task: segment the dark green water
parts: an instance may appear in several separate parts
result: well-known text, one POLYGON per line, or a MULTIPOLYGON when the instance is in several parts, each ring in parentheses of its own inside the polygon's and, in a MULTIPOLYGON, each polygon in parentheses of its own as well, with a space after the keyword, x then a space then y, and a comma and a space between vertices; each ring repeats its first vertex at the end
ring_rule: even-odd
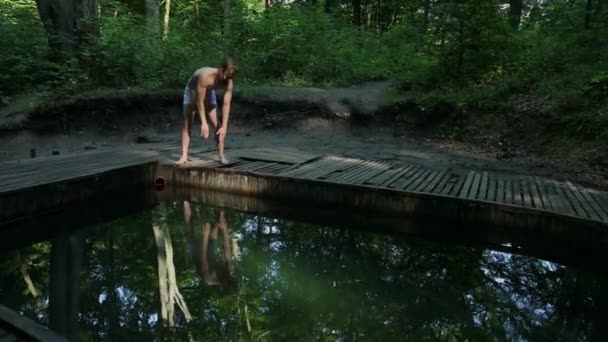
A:
POLYGON ((191 202, 191 215, 184 215, 184 202, 166 202, 150 211, 102 225, 70 233, 17 250, 3 251, 0 263, 0 303, 76 339, 116 341, 190 340, 201 341, 239 340, 288 341, 371 341, 404 340, 477 341, 528 340, 533 341, 604 340, 608 338, 606 277, 529 257, 450 243, 383 235, 340 227, 329 227, 266 217, 259 217, 226 210, 222 220, 220 211, 191 202))

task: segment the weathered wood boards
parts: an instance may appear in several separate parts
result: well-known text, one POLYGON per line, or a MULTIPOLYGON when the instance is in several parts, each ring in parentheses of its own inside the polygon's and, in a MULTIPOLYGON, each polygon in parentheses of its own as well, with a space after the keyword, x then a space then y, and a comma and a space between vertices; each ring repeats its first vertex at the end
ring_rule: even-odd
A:
POLYGON ((18 314, 2 305, 0 305, 0 341, 38 341, 61 342, 67 342, 68 340, 47 328, 18 314))
MULTIPOLYGON (((155 143, 26 160, 0 163, 0 195, 51 184, 60 184, 75 179, 95 178, 106 173, 122 169, 132 169, 142 165, 152 165, 160 161, 162 168, 157 168, 156 174, 164 177, 170 182, 204 186, 208 179, 204 174, 210 170, 221 170, 227 173, 274 176, 283 179, 299 179, 332 184, 387 189, 401 193, 419 193, 458 198, 464 201, 480 201, 544 211, 608 223, 608 200, 604 193, 582 188, 570 183, 561 183, 542 178, 474 170, 466 171, 441 168, 435 169, 413 164, 395 164, 357 158, 328 155, 321 156, 294 148, 275 147, 227 150, 230 165, 221 165, 213 148, 207 145, 191 148, 192 161, 186 165, 178 167, 172 165, 180 148, 173 143, 155 143), (180 173, 180 179, 175 179, 175 172, 180 173), (193 179, 186 182, 186 173, 193 179)), ((246 188, 243 193, 250 193, 246 188)), ((126 186, 130 181, 124 180, 126 186)))

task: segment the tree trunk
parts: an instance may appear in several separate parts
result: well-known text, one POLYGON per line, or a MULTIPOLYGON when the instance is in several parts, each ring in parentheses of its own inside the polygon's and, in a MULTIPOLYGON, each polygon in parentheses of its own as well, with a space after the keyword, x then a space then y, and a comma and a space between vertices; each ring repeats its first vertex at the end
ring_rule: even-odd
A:
POLYGON ((81 51, 89 36, 98 34, 97 14, 97 0, 36 0, 37 7, 46 32, 49 45, 51 52, 51 59, 55 61, 61 60, 62 56, 74 54, 76 50, 81 51))
POLYGON ((424 19, 424 31, 425 33, 428 27, 430 14, 431 0, 425 0, 424 5, 423 13, 424 19))
POLYGON ((149 36, 151 36, 155 38, 159 38, 159 5, 157 0, 145 0, 146 29, 149 36))
POLYGON ((457 65, 457 77, 460 81, 462 78, 463 71, 464 49, 464 23, 463 19, 460 19, 459 28, 459 47, 457 65))
POLYGON ((353 25, 357 26, 361 26, 361 6, 362 8, 361 0, 354 0, 352 1, 353 11, 353 25))
MULTIPOLYGON (((326 14, 330 14, 333 6, 333 4, 332 0, 326 0, 324 5, 324 9, 326 14)), ((269 0, 265 0, 267 1, 269 0)))
POLYGON ((513 30, 517 30, 518 29, 520 24, 523 7, 522 0, 509 0, 509 19, 511 26, 513 30))
POLYGON ((585 24, 585 29, 590 29, 591 27, 591 14, 593 9, 593 5, 592 0, 587 0, 586 5, 585 24))
POLYGON ((157 225, 153 225, 153 230, 157 247, 158 273, 160 301, 161 303, 161 318, 164 325, 172 329, 175 325, 174 316, 175 310, 174 308, 176 303, 185 316, 186 321, 190 321, 192 318, 187 305, 181 294, 177 285, 174 262, 173 261, 173 252, 169 229, 166 227, 161 228, 157 225))
POLYGON ((163 24, 163 39, 167 39, 169 31, 170 12, 171 0, 165 0, 165 10, 163 24))
POLYGON ((227 56, 231 55, 230 38, 230 22, 231 8, 231 4, 230 0, 224 0, 223 4, 224 10, 223 27, 224 49, 225 55, 227 56))
POLYGON ((74 11, 75 15, 74 22, 75 30, 76 46, 80 49, 88 43, 90 39, 99 35, 97 19, 97 8, 98 10, 97 0, 76 0, 74 3, 74 11))
POLYGON ((27 261, 22 258, 20 253, 18 251, 17 253, 17 261, 19 264, 19 269, 30 293, 33 297, 37 297, 41 294, 40 293, 33 282, 33 281, 27 269, 27 261))
POLYGON ((69 237, 64 236, 54 240, 51 247, 51 259, 49 275, 49 324, 50 328, 67 337, 71 340, 77 340, 79 336, 78 325, 78 316, 79 306, 78 302, 80 285, 79 283, 84 253, 84 239, 79 232, 69 237))

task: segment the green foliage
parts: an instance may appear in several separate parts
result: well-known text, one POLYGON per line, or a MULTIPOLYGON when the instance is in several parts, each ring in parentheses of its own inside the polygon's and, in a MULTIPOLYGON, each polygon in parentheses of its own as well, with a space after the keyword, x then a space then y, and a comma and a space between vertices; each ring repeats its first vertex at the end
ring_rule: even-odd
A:
POLYGON ((297 6, 273 6, 269 10, 247 19, 243 16, 237 16, 232 25, 239 28, 234 34, 233 42, 236 54, 242 66, 242 77, 250 82, 261 81, 271 82, 276 80, 284 84, 303 85, 354 82, 382 77, 386 75, 386 56, 376 34, 358 30, 349 25, 341 24, 314 8, 304 8, 297 6))
POLYGON ((0 96, 6 96, 28 91, 39 82, 49 78, 53 66, 46 62, 46 55, 47 51, 45 35, 33 2, 21 0, 12 2, 0 1, 0 96))
MULTIPOLYGON (((99 34, 89 38, 75 55, 67 53, 61 60, 51 59, 45 32, 33 2, 0 0, 0 95, 5 103, 15 94, 43 90, 68 96, 86 89, 104 87, 124 88, 133 87, 150 88, 181 87, 196 68, 206 65, 218 65, 223 57, 224 44, 228 43, 241 68, 238 80, 242 85, 276 84, 286 86, 319 86, 344 85, 376 79, 393 79, 400 85, 401 98, 417 98, 421 106, 433 106, 433 101, 446 102, 461 110, 472 108, 514 110, 509 98, 525 93, 543 101, 543 111, 559 113, 565 122, 590 121, 594 114, 606 106, 608 69, 608 10, 595 1, 587 8, 587 2, 564 0, 538 1, 524 0, 520 26, 515 30, 511 25, 509 8, 503 0, 436 1, 418 0, 373 2, 360 8, 360 25, 354 25, 355 1, 334 0, 323 2, 303 0, 287 3, 275 3, 268 7, 261 1, 233 0, 229 35, 223 35, 223 3, 204 0, 173 1, 169 19, 170 33, 165 40, 146 28, 145 7, 138 1, 100 0, 99 34)), ((599 135, 595 130, 575 129, 593 138, 599 135)), ((165 10, 164 1, 159 7, 161 28, 165 10)))

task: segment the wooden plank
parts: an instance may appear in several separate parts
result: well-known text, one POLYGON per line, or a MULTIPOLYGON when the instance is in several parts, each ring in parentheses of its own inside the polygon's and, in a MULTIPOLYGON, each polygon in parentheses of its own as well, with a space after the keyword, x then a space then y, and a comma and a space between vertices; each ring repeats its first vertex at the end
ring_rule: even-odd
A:
POLYGON ((467 197, 470 191, 471 187, 472 184, 476 174, 474 171, 469 171, 466 177, 466 179, 463 186, 458 195, 458 197, 464 198, 468 198, 467 197))
POLYGON ((319 172, 333 165, 339 165, 341 162, 335 158, 330 158, 328 157, 311 162, 287 171, 282 174, 289 177, 316 178, 314 174, 319 172))
POLYGON ((134 157, 128 153, 124 153, 116 156, 111 160, 103 159, 88 164, 74 165, 67 165, 61 168, 45 170, 36 176, 8 182, 3 182, 1 186, 4 188, 9 185, 14 185, 20 183, 24 184, 39 183, 47 183, 57 178, 66 179, 77 177, 83 172, 90 173, 98 172, 99 169, 105 169, 120 168, 124 166, 129 166, 151 162, 156 160, 156 157, 148 157, 138 156, 134 157))
POLYGON ((459 194, 465 182, 467 177, 464 175, 458 175, 458 180, 457 178, 456 182, 451 189, 449 193, 450 196, 455 196, 456 198, 459 194))
POLYGON ((545 206, 540 187, 538 185, 538 181, 537 177, 531 177, 529 181, 529 186, 531 195, 531 199, 535 208, 541 209, 545 210, 545 206))
POLYGON ((425 183, 425 182, 428 178, 434 171, 431 169, 427 169, 422 173, 414 180, 413 180, 403 188, 403 190, 412 191, 413 191, 420 185, 425 183))
POLYGON ((438 194, 442 194, 446 186, 449 182, 453 175, 450 171, 451 170, 447 169, 441 179, 434 188, 435 189, 430 190, 430 192, 438 194))
POLYGON ((505 189, 506 189, 505 185, 505 180, 502 178, 498 178, 497 183, 496 198, 496 202, 502 203, 506 203, 506 193, 505 189))
POLYGON ((395 175, 405 168, 405 167, 401 166, 397 166, 393 165, 393 166, 372 178, 365 181, 363 184, 368 185, 377 185, 381 184, 389 179, 393 176, 395 175))
POLYGON ((421 192, 425 187, 429 186, 438 175, 440 171, 438 170, 433 170, 426 178, 426 179, 419 183, 419 184, 412 188, 412 191, 421 192))
POLYGON ((475 199, 478 197, 479 189, 481 179, 482 175, 476 172, 475 173, 474 178, 467 198, 470 199, 475 199))
POLYGON ((335 162, 317 170, 310 174, 306 174, 306 177, 309 178, 313 177, 325 180, 332 180, 337 177, 342 176, 354 167, 366 161, 365 160, 346 158, 334 158, 335 162))
POLYGON ((447 182, 444 188, 441 192, 440 194, 445 195, 450 195, 453 190, 453 189, 458 181, 461 177, 460 175, 456 174, 452 174, 451 173, 450 178, 447 182))
POLYGON ((520 180, 518 177, 514 177, 513 179, 512 177, 512 185, 513 189, 512 196, 512 203, 516 205, 523 206, 523 201, 521 192, 520 180))
POLYGON ((315 158, 316 156, 312 154, 306 153, 295 153, 292 151, 288 151, 281 149, 261 148, 259 149, 254 149, 246 150, 244 154, 240 154, 240 158, 244 159, 248 159, 264 161, 276 162, 289 163, 293 164, 302 163, 315 158))
POLYGON ((278 163, 268 162, 261 162, 262 164, 258 166, 254 167, 250 167, 248 171, 253 172, 259 173, 259 171, 270 167, 273 167, 277 165, 289 165, 287 164, 278 163))
POLYGON ((555 198, 557 202, 560 209, 560 213, 571 215, 577 215, 575 210, 561 186, 555 181, 551 181, 552 185, 552 189, 554 189, 556 196, 555 198))
POLYGON ((590 192, 589 194, 595 201, 599 207, 603 209, 604 212, 608 214, 608 194, 604 193, 594 192, 590 192))
POLYGON ((276 166, 263 170, 263 173, 275 175, 287 170, 289 167, 289 165, 281 164, 276 164, 276 166))
POLYGON ((271 162, 279 162, 284 163, 295 164, 300 163, 306 161, 299 158, 288 157, 274 154, 264 153, 257 151, 252 151, 248 153, 240 155, 238 156, 242 159, 271 162))
POLYGON ((29 340, 51 342, 67 341, 68 340, 51 330, 13 311, 2 305, 0 305, 0 320, 5 327, 11 327, 30 338, 26 339, 29 340))
POLYGON ((335 160, 335 162, 324 165, 320 167, 315 170, 305 174, 302 177, 310 179, 319 179, 323 180, 329 177, 329 175, 336 171, 341 170, 347 168, 341 160, 335 160))
POLYGON ((380 168, 380 163, 372 161, 365 162, 367 163, 362 164, 359 171, 355 173, 353 173, 348 177, 342 180, 343 183, 355 184, 357 180, 362 179, 360 178, 370 177, 376 174, 375 172, 380 168), (372 173, 372 175, 369 174, 372 173))
POLYGON ((300 160, 299 164, 307 161, 318 157, 318 155, 305 151, 300 150, 298 149, 285 147, 275 148, 264 147, 255 149, 265 153, 266 153, 288 157, 300 160))
POLYGON ((33 176, 38 174, 41 172, 39 168, 36 169, 24 171, 17 170, 14 172, 10 174, 0 175, 0 184, 1 184, 6 181, 8 181, 14 179, 23 178, 33 176))
POLYGON ((0 184, 0 192, 8 188, 21 187, 19 186, 30 184, 45 184, 59 178, 64 179, 76 178, 77 177, 84 172, 87 173, 96 173, 100 169, 106 169, 119 168, 125 165, 135 165, 147 162, 148 159, 124 157, 119 160, 115 159, 113 164, 111 164, 106 161, 101 161, 93 164, 77 165, 60 169, 48 170, 41 172, 36 175, 23 178, 8 180, 5 181, 0 184))
POLYGON ((530 186, 529 177, 521 177, 520 180, 521 184, 521 188, 523 200, 523 204, 527 207, 533 208, 532 198, 530 186))
POLYGON ((481 182, 479 188, 479 193, 477 197, 477 199, 484 201, 487 199, 488 191, 488 186, 489 178, 488 173, 484 171, 482 175, 481 182))
POLYGON ((536 183, 545 208, 545 210, 550 210, 549 209, 555 212, 557 209, 554 205, 554 201, 550 198, 551 194, 549 191, 549 184, 545 181, 537 177, 536 178, 536 183))
POLYGON ((361 160, 357 163, 346 168, 338 170, 326 178, 327 179, 333 182, 340 183, 349 183, 348 180, 358 175, 367 170, 367 165, 369 165, 369 161, 361 160))
POLYGON ((430 170, 422 168, 420 168, 417 172, 413 173, 410 177, 406 179, 402 178, 402 182, 399 188, 398 189, 402 190, 407 188, 410 184, 414 183, 417 180, 422 176, 426 176, 430 170))
POLYGON ((344 168, 333 174, 326 179, 329 181, 339 183, 344 183, 344 181, 354 175, 356 175, 365 170, 364 167, 370 162, 363 160, 357 160, 356 162, 350 163, 344 168))
POLYGON ((488 190, 486 198, 487 201, 496 202, 496 198, 497 182, 494 174, 489 174, 488 179, 488 184, 487 186, 488 190))
POLYGON ((252 171, 256 169, 268 166, 271 163, 264 161, 249 161, 249 162, 238 165, 234 167, 233 168, 233 169, 243 171, 252 171))
POLYGON ((256 173, 269 174, 273 174, 279 170, 282 170, 287 168, 291 165, 279 163, 271 163, 266 166, 255 170, 256 173))
POLYGON ((508 177, 505 180, 504 190, 505 192, 505 203, 508 204, 513 204, 514 202, 513 188, 512 179, 508 177))
POLYGON ((409 165, 405 167, 400 169, 388 178, 382 182, 377 184, 377 186, 382 187, 388 187, 403 176, 411 171, 414 167, 413 165, 409 165))
MULTIPOLYGON (((186 164, 177 166, 175 166, 181 169, 194 169, 203 167, 206 168, 211 168, 219 166, 224 166, 218 161, 210 160, 206 159, 202 159, 200 160, 190 161, 186 164)), ((234 165, 233 164, 229 164, 226 168, 230 168, 234 165)))
POLYGON ((314 169, 318 167, 327 163, 334 163, 335 161, 331 159, 327 158, 323 158, 312 162, 305 163, 307 164, 298 165, 294 168, 280 174, 283 176, 291 177, 304 173, 309 172, 314 169))
POLYGON ((356 178, 351 180, 352 185, 353 184, 360 185, 364 184, 367 180, 373 178, 377 175, 382 173, 387 170, 390 166, 389 164, 385 163, 375 163, 378 165, 376 165, 370 170, 366 173, 356 178))
POLYGON ((3 187, 0 192, 4 192, 16 190, 24 188, 42 185, 58 182, 69 181, 69 180, 98 175, 108 171, 116 170, 133 166, 149 164, 153 162, 145 162, 133 161, 135 162, 126 163, 119 166, 110 166, 81 171, 76 174, 70 174, 68 175, 61 173, 49 176, 45 178, 31 178, 19 183, 11 184, 3 187))
POLYGON ((588 191, 581 191, 582 196, 584 197, 586 201, 590 204, 598 215, 600 221, 608 222, 608 211, 603 210, 601 206, 598 203, 591 195, 588 191))
POLYGON ((5 335, 0 337, 0 342, 10 342, 25 341, 21 339, 16 339, 18 338, 14 335, 5 335))
POLYGON ((126 152, 134 152, 139 150, 135 150, 123 148, 124 149, 107 149, 70 153, 54 156, 46 156, 37 158, 13 160, 0 163, 0 170, 7 170, 15 168, 20 168, 26 166, 32 166, 49 165, 66 163, 72 163, 78 160, 87 160, 98 159, 102 156, 112 155, 117 153, 126 152))
POLYGON ((420 168, 416 166, 412 166, 408 171, 402 174, 399 178, 395 179, 392 183, 388 184, 388 187, 392 188, 401 189, 410 178, 418 174, 421 170, 420 168))
POLYGON ((575 213, 575 215, 585 218, 586 218, 590 217, 588 215, 576 197, 570 190, 567 184, 562 187, 562 190, 568 200, 574 209, 575 213))
POLYGON ((601 220, 600 216, 595 210, 591 204, 586 200, 577 187, 569 181, 565 183, 569 189, 574 196, 577 201, 585 212, 587 216, 586 217, 597 220, 601 220))
POLYGON ((545 181, 543 184, 543 192, 545 196, 549 201, 552 208, 553 212, 564 214, 568 213, 567 205, 568 207, 570 205, 562 198, 561 198, 556 186, 553 182, 549 181, 545 181))
POLYGON ((83 152, 76 154, 67 155, 44 158, 28 159, 15 162, 11 161, 6 163, 0 173, 7 174, 17 170, 25 171, 26 170, 37 170, 45 168, 49 169, 66 165, 70 165, 82 163, 89 163, 93 161, 97 161, 107 159, 112 156, 128 152, 136 153, 136 151, 123 151, 104 151, 103 153, 83 152))
POLYGON ((447 170, 441 170, 430 183, 420 190, 421 192, 432 193, 433 191, 438 185, 442 180, 444 178, 448 178, 444 176, 447 174, 447 170))

